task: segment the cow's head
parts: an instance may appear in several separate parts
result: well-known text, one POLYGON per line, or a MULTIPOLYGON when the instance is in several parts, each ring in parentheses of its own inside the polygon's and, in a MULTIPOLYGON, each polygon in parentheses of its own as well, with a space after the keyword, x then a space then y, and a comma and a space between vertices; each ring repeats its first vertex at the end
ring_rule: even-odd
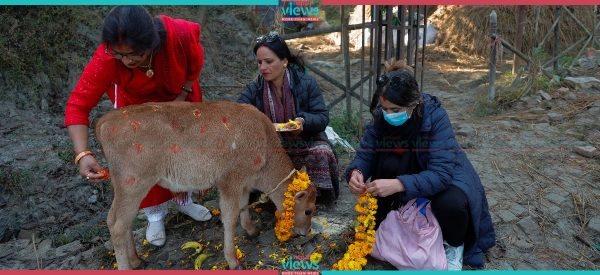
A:
POLYGON ((316 198, 317 194, 316 187, 311 183, 306 190, 297 192, 294 197, 295 202, 294 209, 294 233, 298 235, 306 235, 310 233, 311 227, 311 220, 316 210, 316 198))

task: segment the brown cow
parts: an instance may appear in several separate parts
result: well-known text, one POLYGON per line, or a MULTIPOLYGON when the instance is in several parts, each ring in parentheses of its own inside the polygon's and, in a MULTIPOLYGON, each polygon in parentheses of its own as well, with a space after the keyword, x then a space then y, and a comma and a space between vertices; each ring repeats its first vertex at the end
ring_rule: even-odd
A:
MULTIPOLYGON (((258 233, 247 209, 241 210, 248 202, 250 192, 254 189, 270 193, 269 197, 281 213, 284 194, 291 179, 285 179, 293 169, 292 162, 281 145, 279 137, 269 119, 253 106, 229 102, 194 103, 182 102, 166 102, 131 106, 109 112, 100 119, 96 126, 96 136, 101 144, 108 163, 114 190, 114 199, 108 215, 108 223, 119 269, 137 268, 141 262, 137 255, 132 235, 132 221, 136 215, 141 201, 155 183, 174 192, 204 190, 216 185, 220 194, 221 219, 224 226, 224 249, 225 257, 231 269, 242 268, 235 255, 234 234, 239 214, 242 226, 251 237, 258 233)), ((296 194, 294 234, 305 235, 310 231, 311 219, 315 211, 316 190, 313 184, 309 189, 296 194)))

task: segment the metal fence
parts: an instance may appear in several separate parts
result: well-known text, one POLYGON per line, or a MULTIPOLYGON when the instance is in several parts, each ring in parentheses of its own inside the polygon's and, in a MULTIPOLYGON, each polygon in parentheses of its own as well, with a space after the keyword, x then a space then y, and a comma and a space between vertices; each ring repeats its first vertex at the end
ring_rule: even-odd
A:
POLYGON ((371 16, 366 15, 366 6, 362 6, 362 23, 349 25, 348 7, 340 6, 340 13, 341 26, 323 29, 284 34, 281 36, 285 39, 289 39, 322 35, 335 32, 341 32, 341 40, 340 51, 343 55, 345 76, 343 81, 339 81, 307 61, 306 67, 312 72, 341 90, 344 93, 327 104, 329 108, 343 102, 345 103, 347 119, 351 120, 352 108, 352 99, 358 100, 360 106, 358 111, 362 114, 364 106, 370 106, 370 102, 376 89, 376 80, 382 73, 383 61, 392 58, 403 60, 414 69, 417 79, 420 79, 421 90, 423 86, 423 75, 425 63, 425 46, 427 6, 370 6, 371 16), (361 30, 360 63, 360 79, 351 79, 350 48, 349 38, 351 30, 361 30), (408 34, 408 42, 405 46, 404 36, 408 34), (396 41, 393 40, 393 31, 396 31, 396 41), (420 54, 418 44, 422 41, 422 46, 420 54), (367 29, 370 36, 366 38, 367 29), (367 90, 365 94, 365 82, 367 90))

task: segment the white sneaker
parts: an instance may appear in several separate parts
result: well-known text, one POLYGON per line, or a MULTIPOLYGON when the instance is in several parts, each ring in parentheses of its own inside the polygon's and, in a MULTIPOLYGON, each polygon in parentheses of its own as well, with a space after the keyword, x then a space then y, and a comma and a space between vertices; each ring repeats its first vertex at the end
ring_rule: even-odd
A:
POLYGON ((165 244, 166 240, 166 236, 164 224, 164 220, 158 220, 160 221, 149 222, 146 231, 146 240, 151 244, 157 246, 162 246, 165 244))
POLYGON ((209 210, 205 207, 201 205, 192 203, 188 203, 188 204, 181 206, 183 205, 178 205, 178 207, 179 211, 187 215, 193 219, 197 221, 206 221, 211 220, 212 216, 209 210))
POLYGON ((453 271, 462 271, 463 256, 464 248, 464 244, 460 246, 457 247, 451 246, 445 241, 444 242, 444 247, 447 260, 448 270, 453 271))

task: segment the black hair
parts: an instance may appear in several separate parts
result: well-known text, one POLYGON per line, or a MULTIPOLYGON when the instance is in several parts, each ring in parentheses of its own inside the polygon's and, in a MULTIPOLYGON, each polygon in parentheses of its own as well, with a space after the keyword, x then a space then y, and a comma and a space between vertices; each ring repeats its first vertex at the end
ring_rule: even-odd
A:
POLYGON ((377 79, 377 88, 371 101, 370 109, 373 114, 376 108, 379 104, 379 97, 382 97, 394 104, 399 106, 408 107, 416 102, 421 106, 422 99, 418 84, 414 76, 412 69, 400 61, 385 61, 386 73, 381 76, 377 79))
POLYGON ((159 18, 153 18, 147 10, 141 6, 116 6, 110 12, 104 20, 102 35, 102 40, 109 46, 113 45, 124 44, 137 51, 146 50, 158 51, 165 36, 165 30, 163 25, 159 18))
POLYGON ((257 51, 261 46, 265 46, 271 50, 281 59, 286 58, 290 66, 294 65, 298 67, 301 71, 305 71, 304 60, 298 55, 293 55, 290 50, 286 43, 280 35, 272 31, 270 34, 259 37, 253 49, 254 54, 256 55, 257 51))

